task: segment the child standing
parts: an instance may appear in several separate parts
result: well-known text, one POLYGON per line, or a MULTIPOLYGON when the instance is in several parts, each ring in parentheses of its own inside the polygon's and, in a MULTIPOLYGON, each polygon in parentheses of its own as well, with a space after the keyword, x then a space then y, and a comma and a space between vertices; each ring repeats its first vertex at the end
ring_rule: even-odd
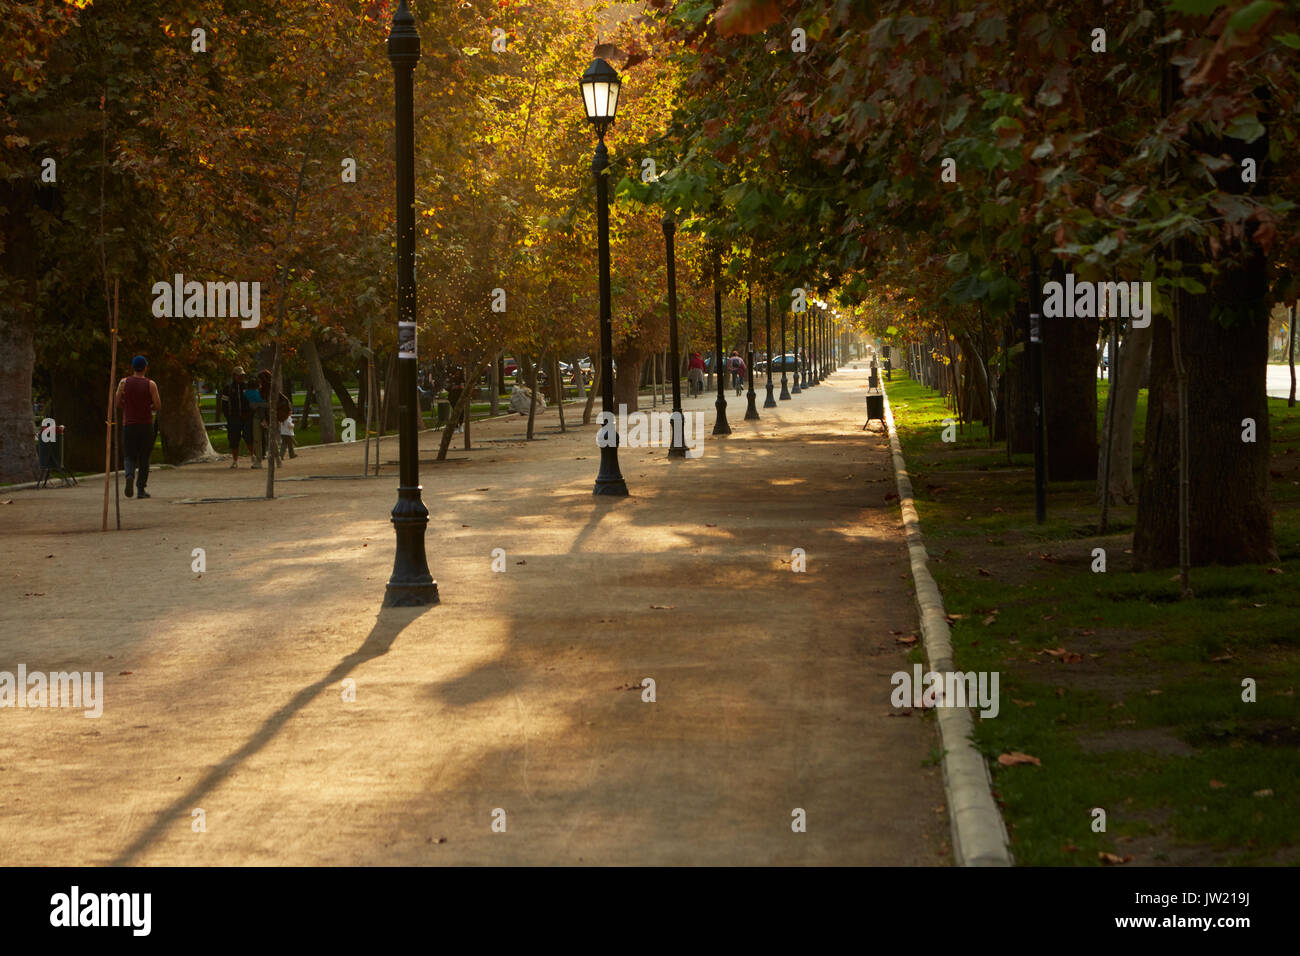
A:
POLYGON ((286 449, 290 458, 296 458, 294 438, 294 421, 292 411, 280 424, 279 429, 280 436, 279 463, 283 462, 286 449))

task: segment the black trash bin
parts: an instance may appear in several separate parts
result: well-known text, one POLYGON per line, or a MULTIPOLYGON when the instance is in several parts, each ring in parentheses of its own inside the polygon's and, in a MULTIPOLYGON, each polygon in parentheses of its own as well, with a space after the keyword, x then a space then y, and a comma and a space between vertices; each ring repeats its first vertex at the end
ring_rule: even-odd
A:
POLYGON ((867 413, 867 420, 862 427, 864 431, 872 420, 877 420, 881 421, 883 426, 885 421, 884 404, 884 394, 881 392, 870 392, 866 395, 867 413))

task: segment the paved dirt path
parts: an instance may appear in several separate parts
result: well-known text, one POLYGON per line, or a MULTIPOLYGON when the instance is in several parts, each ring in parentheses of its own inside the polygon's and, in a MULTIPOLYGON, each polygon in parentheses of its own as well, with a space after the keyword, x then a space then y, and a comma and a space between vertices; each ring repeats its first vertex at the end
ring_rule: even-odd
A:
MULTIPOLYGON (((99 720, 70 709, 0 709, 0 856, 7 864, 402 864, 491 863, 936 864, 950 861, 941 779, 927 761, 937 741, 931 720, 891 714, 889 674, 909 666, 894 632, 913 633, 917 623, 885 444, 863 432, 865 373, 847 370, 747 424, 742 400, 729 395, 730 438, 706 438, 702 459, 670 462, 662 449, 620 449, 631 499, 595 499, 595 425, 559 435, 553 408, 540 417, 542 441, 522 444, 522 418, 474 425, 475 451, 451 450, 462 461, 423 465, 430 565, 443 595, 438 608, 379 610, 392 559, 396 465, 372 480, 283 481, 280 500, 178 505, 177 498, 261 494, 265 472, 214 464, 155 473, 149 501, 122 500, 123 532, 99 533, 101 487, 0 493, 0 527, 6 559, 0 578, 0 671, 104 671, 105 700, 99 720), (807 551, 807 573, 791 573, 791 549, 807 551), (206 549, 206 574, 191 572, 192 548, 206 549), (807 811, 807 833, 791 832, 793 809, 807 811), (493 548, 507 552, 507 573, 491 571, 493 548), (656 680, 656 703, 642 702, 642 678, 656 680), (492 832, 494 809, 506 810, 506 833, 492 832), (343 680, 355 680, 356 702, 342 701, 343 680)), ((361 445, 305 449, 282 476, 360 472, 361 445)), ((687 403, 713 427, 712 395, 687 403)), ((423 434, 424 458, 432 458, 437 435, 423 434)), ((383 459, 396 459, 396 440, 385 439, 383 459)))

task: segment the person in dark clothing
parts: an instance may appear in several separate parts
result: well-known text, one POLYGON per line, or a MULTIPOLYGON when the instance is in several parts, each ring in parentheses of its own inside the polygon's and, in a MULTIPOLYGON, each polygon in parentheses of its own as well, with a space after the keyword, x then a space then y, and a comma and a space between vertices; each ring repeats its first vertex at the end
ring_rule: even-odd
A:
POLYGON ((157 384, 147 377, 148 361, 142 356, 136 356, 132 362, 133 374, 119 382, 116 393, 116 407, 123 409, 123 447, 125 462, 125 494, 131 498, 138 483, 139 499, 151 498, 146 489, 149 473, 150 458, 154 442, 154 413, 160 410, 161 404, 157 384))
POLYGON ((253 410, 246 397, 245 370, 241 367, 236 367, 233 371, 233 380, 224 387, 221 400, 226 415, 228 441, 233 457, 231 468, 237 468, 241 440, 247 443, 250 457, 256 462, 257 455, 254 447, 253 420, 253 410))

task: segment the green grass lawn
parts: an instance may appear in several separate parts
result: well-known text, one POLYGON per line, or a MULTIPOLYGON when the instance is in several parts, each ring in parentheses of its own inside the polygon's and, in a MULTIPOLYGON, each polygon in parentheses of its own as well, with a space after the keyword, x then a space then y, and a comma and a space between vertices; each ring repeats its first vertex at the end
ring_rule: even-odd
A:
MULTIPOLYGON (((987 755, 1019 863, 1033 865, 1098 865, 1101 851, 1154 863, 1300 863, 1300 718, 1295 697, 1300 674, 1300 474, 1300 410, 1270 400, 1274 477, 1275 524, 1280 561, 1271 566, 1193 568, 1194 601, 1179 601, 1175 569, 1136 573, 1130 554, 1136 506, 1111 505, 1109 534, 1098 535, 1100 508, 1092 481, 1048 485, 1048 522, 1034 524, 1032 458, 988 449, 985 430, 969 428, 957 443, 941 442, 942 419, 953 416, 939 397, 898 371, 887 385, 937 582, 953 620, 952 637, 959 669, 1000 672, 1001 713, 977 722, 976 742, 987 755), (1042 765, 998 766, 997 756, 1014 750, 1038 757, 1042 765), (1244 678, 1257 681, 1257 702, 1242 702, 1244 678), (1107 811, 1106 833, 1091 829, 1095 806, 1107 811), (1106 573, 1092 571, 1094 548, 1106 551, 1106 573)), ((1141 394, 1135 440, 1141 441, 1145 418, 1145 393, 1141 394)), ((1107 383, 1099 382, 1099 414, 1103 412, 1107 383)))

